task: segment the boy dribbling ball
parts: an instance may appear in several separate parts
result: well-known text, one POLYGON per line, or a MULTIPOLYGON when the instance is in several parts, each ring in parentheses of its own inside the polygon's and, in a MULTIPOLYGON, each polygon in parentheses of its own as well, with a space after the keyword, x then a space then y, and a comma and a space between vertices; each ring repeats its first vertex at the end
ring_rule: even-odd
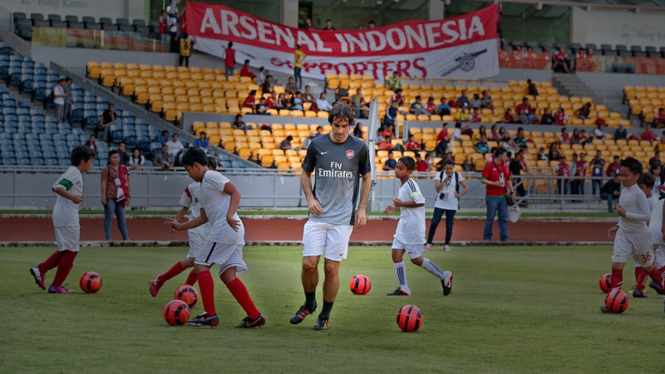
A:
MULTIPOLYGON (((639 188, 645 195, 649 204, 649 209, 653 216, 654 207, 657 201, 657 196, 655 199, 652 195, 652 190, 655 183, 655 177, 649 173, 643 173, 638 180, 637 184, 639 188)), ((639 263, 635 262, 635 273, 636 285, 632 292, 634 298, 648 298, 648 296, 643 292, 645 288, 648 275, 644 270, 639 263)), ((657 255, 656 250, 654 245, 654 255, 657 255)), ((649 223, 649 227, 651 227, 651 220, 649 223)), ((658 261, 657 257, 654 262, 658 261)))
POLYGON ((426 221, 425 223, 425 198, 421 193, 418 184, 410 178, 415 168, 415 161, 410 157, 401 157, 397 163, 395 170, 395 177, 401 181, 401 186, 398 193, 398 197, 393 199, 394 206, 390 205, 385 208, 385 213, 389 215, 396 211, 400 211, 400 217, 392 245, 392 256, 396 275, 400 286, 387 296, 408 296, 411 292, 407 282, 406 267, 402 256, 407 252, 412 263, 421 267, 440 279, 443 289, 443 296, 449 295, 452 289, 453 274, 449 271, 443 271, 433 262, 427 258, 421 257, 424 250, 426 221))
MULTIPOLYGON (((184 260, 178 262, 169 269, 166 273, 156 276, 151 283, 150 288, 150 293, 155 298, 165 282, 178 275, 185 270, 194 266, 195 259, 202 250, 210 230, 210 223, 208 222, 198 227, 188 230, 188 243, 190 249, 184 260)), ((198 195, 201 184, 200 182, 192 182, 184 191, 181 197, 180 204, 182 207, 173 220, 180 222, 186 213, 191 210, 189 221, 191 221, 199 217, 201 207, 198 195)), ((188 276, 185 284, 192 286, 196 283, 196 274, 193 269, 188 276)), ((208 170, 215 171, 217 166, 214 158, 208 156, 208 170)))
POLYGON ((74 260, 80 250, 80 238, 79 205, 83 200, 83 182, 82 173, 90 171, 94 158, 94 151, 87 146, 79 145, 72 150, 70 159, 71 165, 52 187, 52 191, 58 194, 52 216, 58 250, 51 255, 47 260, 31 268, 30 272, 41 289, 45 290, 45 276, 46 272, 56 267, 58 268, 53 281, 48 290, 49 293, 60 293, 67 294, 75 292, 62 287, 62 284, 72 269, 74 260))
MULTIPOLYGON (((652 248, 651 235, 647 227, 647 223, 651 218, 651 214, 646 196, 637 186, 637 182, 643 171, 641 163, 632 157, 628 157, 621 161, 620 172, 620 178, 624 188, 620 196, 617 211, 620 217, 619 224, 608 231, 608 236, 614 239, 614 244, 612 260, 612 273, 610 286, 612 290, 621 289, 623 277, 623 269, 629 256, 633 257, 657 284, 662 288, 663 280, 661 273, 653 266, 655 257, 652 248)), ((603 313, 610 313, 606 306, 600 308, 603 313)))

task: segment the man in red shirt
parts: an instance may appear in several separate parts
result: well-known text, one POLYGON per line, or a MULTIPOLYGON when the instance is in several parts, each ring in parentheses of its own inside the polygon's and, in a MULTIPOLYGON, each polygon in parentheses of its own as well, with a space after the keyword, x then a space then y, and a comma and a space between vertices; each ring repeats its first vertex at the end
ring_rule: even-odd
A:
POLYGON ((565 52, 565 48, 561 47, 559 51, 555 53, 555 61, 552 67, 554 71, 556 70, 557 66, 562 65, 564 70, 568 73, 570 73, 570 70, 568 66, 568 58, 565 52))
POLYGON ((524 97, 521 104, 517 105, 518 106, 514 109, 516 113, 520 113, 520 110, 525 111, 523 112, 527 115, 531 114, 532 110, 532 108, 529 102, 528 98, 524 97))
POLYGON ((584 189, 585 187, 585 179, 589 165, 588 161, 585 160, 585 153, 581 152, 579 155, 579 159, 576 165, 576 176, 578 177, 577 184, 577 190, 579 194, 584 195, 585 193, 584 189))
POLYGON ((640 138, 641 140, 645 140, 650 142, 656 139, 657 137, 655 133, 651 130, 651 125, 647 124, 644 131, 641 133, 640 138))
POLYGON ((228 46, 225 50, 225 71, 226 79, 228 80, 229 75, 233 76, 235 74, 235 70, 236 60, 235 53, 236 51, 232 48, 233 46, 233 42, 228 42, 228 46))
POLYGON ((390 136, 387 136, 380 142, 379 147, 380 150, 388 150, 388 151, 393 149, 393 146, 391 140, 392 140, 390 136))
POLYGON ((447 140, 448 138, 448 125, 447 123, 443 123, 442 127, 443 127, 441 131, 438 135, 436 141, 437 139, 437 143, 443 140, 447 140))
POLYGON ((406 148, 407 151, 420 151, 421 149, 421 144, 415 141, 414 136, 410 134, 409 139, 406 148))
POLYGON ((492 228, 494 219, 498 211, 498 222, 500 234, 500 241, 509 241, 507 233, 508 205, 505 194, 509 193, 515 202, 515 192, 510 177, 511 177, 506 160, 506 150, 502 148, 497 148, 494 155, 493 161, 487 163, 482 173, 481 182, 486 185, 486 202, 487 210, 486 221, 483 236, 485 241, 490 241, 493 233, 492 228))
POLYGON ((619 174, 620 168, 620 160, 619 156, 614 156, 613 161, 613 163, 608 166, 606 171, 606 175, 609 177, 613 178, 614 176, 619 174))
POLYGON ((429 171, 430 166, 429 165, 426 161, 422 159, 419 152, 416 152, 416 171, 425 173, 429 171))
POLYGON ((662 126, 665 125, 665 111, 663 108, 659 108, 659 110, 657 114, 655 116, 655 121, 658 126, 662 126))
POLYGON ((249 66, 250 60, 246 59, 244 62, 244 64, 241 69, 240 76, 243 77, 249 77, 253 80, 255 79, 256 75, 250 70, 249 66))
POLYGON ((403 105, 404 101, 404 99, 402 95, 402 89, 398 89, 394 91, 394 95, 392 97, 390 101, 390 103, 395 102, 397 102, 399 107, 399 105, 403 105))
POLYGON ((560 162, 557 166, 555 170, 558 176, 563 178, 557 181, 558 188, 557 190, 557 194, 568 194, 570 189, 570 165, 566 163, 566 158, 567 157, 563 156, 560 158, 560 162))

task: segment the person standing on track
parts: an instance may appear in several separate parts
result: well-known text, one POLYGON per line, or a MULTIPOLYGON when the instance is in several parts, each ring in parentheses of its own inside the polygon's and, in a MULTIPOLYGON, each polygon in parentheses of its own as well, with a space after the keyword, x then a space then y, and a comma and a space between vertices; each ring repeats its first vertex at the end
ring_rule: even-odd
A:
POLYGON ((317 267, 321 256, 325 253, 325 277, 323 291, 323 308, 314 326, 314 330, 327 330, 331 310, 339 288, 339 279, 338 272, 341 261, 347 257, 349 239, 354 225, 360 229, 366 225, 366 207, 371 188, 369 152, 367 145, 362 141, 349 135, 350 126, 354 123, 353 109, 345 105, 337 105, 331 111, 328 117, 333 129, 329 134, 314 139, 309 146, 302 167, 301 183, 307 200, 310 216, 304 227, 303 240, 303 258, 301 275, 306 301, 290 319, 291 324, 300 324, 306 316, 317 311, 315 294, 319 276, 317 267), (311 182, 311 174, 316 170, 316 181, 313 189, 311 182), (360 200, 356 213, 354 208, 360 193, 360 200), (362 177, 362 188, 358 189, 362 177))

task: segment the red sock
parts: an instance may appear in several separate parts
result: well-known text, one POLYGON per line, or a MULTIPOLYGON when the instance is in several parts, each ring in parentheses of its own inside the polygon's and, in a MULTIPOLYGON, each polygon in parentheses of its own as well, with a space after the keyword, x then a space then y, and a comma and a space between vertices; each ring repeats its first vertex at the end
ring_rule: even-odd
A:
POLYGON ((210 315, 216 315, 214 296, 214 282, 210 272, 206 270, 206 271, 196 273, 199 286, 202 301, 204 306, 204 310, 210 315))
POLYGON ((159 280, 163 282, 165 282, 176 276, 185 270, 180 261, 170 268, 166 273, 165 273, 159 276, 159 280))
POLYGON ((63 252, 57 250, 46 260, 42 263, 38 265, 41 274, 42 273, 43 274, 49 270, 50 270, 56 267, 59 263, 61 258, 62 258, 63 252))
POLYGON ((61 286, 64 281, 67 277, 73 266, 74 260, 78 253, 79 252, 67 251, 62 251, 62 257, 57 267, 57 271, 54 280, 51 284, 55 287, 61 286))
POLYGON ((194 270, 192 270, 189 274, 185 283, 187 285, 193 286, 196 282, 197 280, 197 276, 194 270))
POLYGON ((238 278, 236 278, 228 284, 227 283, 227 287, 231 293, 247 314, 249 318, 254 319, 258 318, 260 315, 260 313, 255 306, 243 282, 238 278))
POLYGON ((654 267, 649 274, 649 275, 655 282, 663 288, 663 277, 661 272, 660 269, 658 269, 654 267))
POLYGON ((623 272, 622 270, 614 269, 613 267, 612 271, 611 280, 611 289, 613 290, 617 289, 621 289, 622 284, 623 272))
POLYGON ((647 279, 648 279, 648 275, 645 270, 641 267, 636 267, 635 269, 636 283, 636 289, 642 292, 645 288, 647 279))

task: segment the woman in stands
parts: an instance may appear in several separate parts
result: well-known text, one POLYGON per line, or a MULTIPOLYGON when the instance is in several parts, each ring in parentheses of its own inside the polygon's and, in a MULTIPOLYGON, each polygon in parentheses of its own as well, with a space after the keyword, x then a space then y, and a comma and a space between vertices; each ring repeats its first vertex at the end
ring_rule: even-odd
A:
POLYGON ((571 144, 581 144, 582 140, 580 136, 580 132, 579 129, 575 129, 570 140, 571 144))
POLYGON ((557 112, 555 113, 554 118, 557 125, 560 125, 565 126, 568 122, 569 118, 567 117, 563 108, 559 108, 557 112))
POLYGON ((512 110, 509 108, 508 107, 505 111, 503 119, 504 124, 505 123, 515 123, 515 119, 513 115, 512 114, 512 110))
POLYGON ((285 97, 284 93, 280 93, 278 96, 275 106, 275 109, 279 110, 281 109, 285 109, 287 105, 287 101, 285 97))
POLYGON ((482 93, 481 104, 481 108, 485 109, 493 109, 493 106, 492 99, 487 90, 484 90, 482 93))
POLYGON ((590 114, 591 108, 591 103, 585 103, 584 105, 575 111, 574 112, 575 115, 581 119, 584 120, 588 118, 590 114))
POLYGON ((473 134, 472 140, 474 143, 478 142, 481 138, 483 136, 486 138, 484 139, 489 139, 485 126, 483 126, 481 125, 478 131, 478 132, 473 134))
POLYGON ((555 121, 554 117, 550 114, 549 109, 545 108, 541 117, 541 124, 545 124, 547 125, 555 123, 555 121))
POLYGON ((557 161, 560 159, 559 144, 556 142, 554 142, 550 144, 548 157, 550 161, 557 161))
POLYGON ((129 204, 130 196, 129 174, 128 170, 125 166, 120 164, 120 156, 117 150, 111 150, 108 157, 109 161, 109 165, 103 169, 101 176, 101 185, 102 203, 105 211, 104 228, 106 240, 111 240, 112 222, 114 214, 118 222, 118 227, 122 235, 123 240, 129 240, 125 219, 125 206, 129 204))
POLYGON ((498 141, 500 140, 500 136, 497 129, 497 125, 495 124, 493 125, 492 125, 490 133, 488 139, 490 141, 498 141))
POLYGON ((139 148, 135 148, 132 155, 129 159, 128 163, 131 168, 135 170, 140 170, 141 167, 145 165, 145 159, 141 152, 139 148))
POLYGON ((510 135, 506 129, 505 127, 501 127, 498 134, 499 136, 499 142, 509 142, 511 139, 510 135))
POLYGON ((571 138, 566 128, 564 127, 561 132, 561 134, 559 137, 559 142, 562 144, 570 144, 571 142, 571 138))
POLYGON ((470 102, 470 107, 473 108, 480 108, 482 104, 478 94, 474 94, 473 97, 473 98, 470 102))
POLYGON ((256 94, 256 90, 251 90, 248 96, 244 101, 242 107, 244 108, 248 108, 252 109, 252 112, 254 112, 254 108, 256 104, 255 99, 256 94))

